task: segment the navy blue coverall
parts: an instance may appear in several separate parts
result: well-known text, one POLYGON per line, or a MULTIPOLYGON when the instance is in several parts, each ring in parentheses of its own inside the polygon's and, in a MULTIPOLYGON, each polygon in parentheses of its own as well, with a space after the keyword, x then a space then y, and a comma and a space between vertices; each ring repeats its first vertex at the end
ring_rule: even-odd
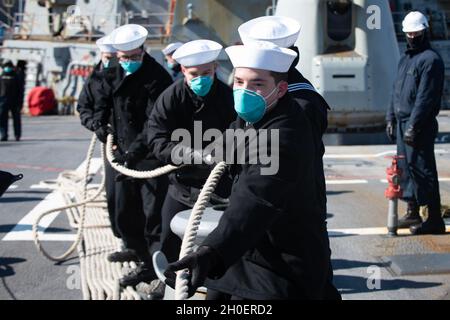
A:
POLYGON ((434 148, 434 142, 438 132, 438 123, 436 118, 440 110, 444 81, 444 64, 439 54, 432 48, 427 40, 419 49, 408 48, 406 52, 402 57, 399 64, 397 77, 395 82, 391 104, 388 110, 386 121, 397 123, 397 153, 406 157, 399 162, 402 172, 401 187, 403 191, 403 201, 414 202, 421 206, 427 205, 431 208, 435 208, 434 212, 440 212, 440 202, 439 187, 434 148), (409 129, 414 132, 414 142, 412 146, 405 143, 404 138, 405 132, 409 129))

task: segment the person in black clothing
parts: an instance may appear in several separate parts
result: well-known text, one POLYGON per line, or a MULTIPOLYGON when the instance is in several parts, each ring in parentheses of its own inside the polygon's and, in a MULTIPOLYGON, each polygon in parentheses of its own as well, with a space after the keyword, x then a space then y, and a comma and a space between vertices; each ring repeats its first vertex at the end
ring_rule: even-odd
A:
POLYGON ((407 213, 399 220, 399 227, 404 228, 410 227, 412 234, 440 234, 445 233, 445 224, 441 215, 441 209, 438 177, 434 152, 434 142, 438 132, 438 123, 436 118, 440 110, 443 90, 445 69, 443 61, 439 54, 431 47, 428 37, 428 22, 425 16, 419 12, 410 12, 403 21, 403 30, 406 34, 408 44, 406 52, 401 58, 398 68, 398 74, 394 86, 391 103, 386 115, 387 127, 387 134, 392 142, 397 141, 397 154, 405 157, 399 160, 399 166, 403 171, 400 183, 403 194, 402 199, 408 203, 407 213), (428 206, 428 218, 423 224, 419 212, 420 206, 428 206))
POLYGON ((24 89, 22 82, 14 69, 13 63, 8 59, 2 66, 3 71, 0 77, 0 141, 8 141, 8 122, 9 112, 12 115, 14 128, 14 133, 16 141, 19 141, 21 137, 21 112, 23 103, 24 89))
MULTIPOLYGON (((114 134, 115 155, 116 161, 130 168, 138 170, 150 170, 161 167, 161 163, 152 157, 146 145, 144 137, 144 125, 158 97, 172 82, 170 75, 149 55, 144 50, 143 45, 148 33, 146 29, 138 25, 131 24, 120 27, 114 30, 111 35, 112 43, 117 50, 117 57, 121 67, 106 70, 104 74, 103 89, 110 93, 107 98, 102 97, 96 105, 100 112, 101 126, 107 131, 107 126, 112 126, 114 134)), ((159 249, 161 210, 164 197, 167 191, 167 180, 165 176, 153 179, 139 179, 125 178, 118 175, 115 186, 116 208, 116 223, 126 250, 113 253, 107 258, 111 261, 126 261, 138 259, 141 263, 138 268, 120 280, 121 286, 136 285, 141 282, 148 282, 157 278, 152 266, 151 251, 159 249)))
POLYGON ((183 43, 179 42, 174 42, 176 43, 171 43, 165 47, 162 51, 165 60, 166 66, 174 81, 178 80, 179 78, 183 77, 183 73, 181 72, 181 68, 180 64, 173 59, 173 55, 175 51, 183 45, 183 43))
POLYGON ((234 46, 226 49, 235 68, 234 99, 239 118, 233 123, 232 128, 257 131, 259 136, 265 129, 269 132, 266 136, 271 137, 273 131, 278 132, 279 142, 269 139, 266 144, 258 147, 267 147, 269 152, 277 155, 279 167, 276 173, 269 175, 262 174, 265 166, 259 161, 249 161, 240 165, 231 165, 230 170, 234 177, 229 206, 222 215, 218 225, 207 237, 197 251, 168 266, 165 273, 168 284, 173 284, 175 271, 187 268, 190 272, 189 293, 193 294, 196 288, 204 283, 210 293, 217 297, 217 292, 223 293, 232 299, 325 299, 330 261, 327 229, 316 188, 315 168, 317 164, 312 129, 304 110, 299 108, 288 92, 287 73, 296 56, 294 51, 278 47, 268 42, 254 42, 241 46, 234 46))
MULTIPOLYGON (((94 68, 93 72, 88 78, 85 83, 78 99, 77 110, 80 116, 81 124, 90 131, 95 132, 98 138, 102 143, 106 143, 107 134, 111 132, 111 129, 103 126, 100 117, 101 112, 96 112, 96 101, 102 96, 110 94, 102 90, 102 83, 104 76, 104 70, 111 68, 118 67, 116 59, 116 49, 112 47, 110 37, 106 36, 101 38, 96 42, 101 54, 101 59, 94 68)), ((115 211, 115 181, 116 173, 107 160, 104 165, 105 173, 105 188, 108 212, 112 230, 114 235, 119 238, 121 237, 116 224, 115 211)))
MULTIPOLYGON (((150 150, 157 158, 165 164, 186 164, 181 157, 188 155, 189 160, 198 160, 202 163, 202 149, 208 145, 209 141, 202 141, 196 150, 196 138, 200 140, 207 129, 216 129, 222 132, 226 129, 236 117, 233 107, 233 99, 231 89, 215 77, 216 60, 222 49, 221 45, 215 42, 207 40, 195 40, 184 45, 175 52, 174 57, 182 67, 182 71, 185 77, 176 81, 173 85, 163 92, 157 102, 148 122, 147 137, 150 150), (171 140, 172 133, 178 129, 185 129, 192 138, 184 144, 171 140), (197 155, 199 159, 194 159, 197 155)), ((202 186, 210 173, 210 167, 192 166, 193 162, 169 175, 170 185, 164 203, 162 214, 161 250, 170 263, 178 259, 181 243, 181 239, 170 230, 170 223, 173 217, 179 212, 193 207, 202 186)))
MULTIPOLYGON (((297 104, 304 110, 313 131, 313 137, 315 149, 315 154, 317 163, 316 167, 316 190, 320 200, 321 212, 326 220, 327 212, 326 184, 323 163, 323 156, 325 152, 325 147, 322 139, 328 127, 328 111, 330 107, 323 97, 317 92, 309 80, 306 79, 296 67, 298 65, 300 57, 299 48, 295 46, 301 27, 299 23, 295 20, 287 17, 273 16, 265 16, 250 20, 239 27, 239 33, 244 44, 253 41, 264 40, 281 47, 288 48, 296 52, 297 55, 288 72, 288 91, 297 104)), ((332 284, 333 280, 333 272, 332 267, 330 264, 329 287, 328 298, 333 299, 340 296, 332 284)))

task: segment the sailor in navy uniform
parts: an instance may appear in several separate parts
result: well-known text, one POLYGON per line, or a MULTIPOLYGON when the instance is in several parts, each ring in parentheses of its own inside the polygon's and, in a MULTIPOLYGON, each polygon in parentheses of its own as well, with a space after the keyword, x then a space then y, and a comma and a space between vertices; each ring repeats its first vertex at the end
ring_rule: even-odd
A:
POLYGON ((165 47, 162 51, 163 52, 165 61, 167 71, 168 70, 172 77, 174 81, 178 80, 178 79, 183 77, 183 73, 181 71, 181 67, 180 65, 173 57, 174 52, 184 44, 180 42, 174 42, 176 43, 171 43, 165 47))
MULTIPOLYGON (((95 105, 100 96, 107 95, 109 93, 102 90, 102 83, 104 75, 104 71, 109 68, 113 68, 118 67, 116 56, 116 50, 111 44, 111 39, 108 35, 97 40, 96 43, 101 55, 101 59, 94 68, 93 72, 86 81, 78 99, 77 110, 79 113, 81 124, 87 129, 96 133, 97 137, 102 143, 106 143, 106 139, 109 129, 104 123, 103 125, 100 116, 101 112, 96 112, 95 105)), ((115 182, 116 172, 107 161, 105 164, 105 186, 108 212, 113 233, 117 238, 121 237, 117 227, 115 213, 115 182)))
MULTIPOLYGON (((163 67, 144 50, 144 43, 147 38, 148 32, 144 27, 133 24, 128 24, 115 29, 111 34, 112 44, 117 50, 117 57, 120 67, 105 71, 103 88, 111 94, 99 100, 97 107, 102 113, 101 118, 104 124, 109 124, 112 128, 116 145, 115 156, 116 161, 132 169, 139 170, 150 170, 161 167, 161 163, 151 156, 145 142, 145 124, 160 94, 172 84, 172 79, 163 67)), ((133 260, 141 262, 137 269, 120 279, 120 283, 123 287, 136 285, 141 282, 149 282, 157 278, 153 268, 151 257, 152 251, 159 249, 161 218, 161 208, 167 189, 167 177, 163 176, 155 179, 133 179, 118 175, 116 179, 116 215, 117 225, 126 249, 108 255, 108 259, 113 262, 120 262, 133 260)))
MULTIPOLYGON (((226 51, 235 69, 234 92, 235 109, 240 117, 230 127, 243 130, 256 129, 258 135, 265 130, 279 132, 279 144, 266 143, 267 152, 278 156, 279 168, 275 173, 264 175, 262 170, 267 167, 259 161, 248 161, 244 164, 231 164, 230 170, 234 178, 229 207, 225 210, 217 226, 206 238, 197 251, 168 266, 165 272, 168 285, 173 285, 175 271, 187 268, 191 276, 189 284, 189 294, 193 294, 198 286, 205 285, 208 289, 208 295, 220 293, 222 298, 245 299, 327 299, 330 259, 328 234, 317 191, 315 146, 310 122, 305 112, 288 93, 287 73, 297 55, 294 51, 276 46, 269 42, 253 41, 245 45, 228 47, 226 51)), ((244 153, 249 154, 250 144, 246 143, 244 153)))
MULTIPOLYGON (((206 40, 196 40, 187 43, 178 49, 173 56, 181 66, 184 78, 178 80, 161 94, 148 121, 147 136, 149 147, 153 155, 165 164, 180 164, 174 162, 175 148, 183 148, 182 144, 171 140, 172 131, 179 129, 186 129, 194 140, 195 122, 201 125, 201 136, 206 130, 216 129, 223 133, 236 118, 236 114, 233 108, 233 98, 231 88, 218 80, 215 74, 217 66, 216 60, 222 50, 222 46, 214 41, 206 40)), ((170 185, 163 205, 162 218, 161 250, 166 256, 169 262, 175 262, 178 258, 182 240, 170 230, 170 223, 173 217, 179 212, 193 207, 198 196, 200 189, 209 175, 211 168, 191 165, 178 170, 169 175, 170 185)), ((193 156, 197 155, 201 156, 201 150, 190 150, 180 150, 180 154, 189 153, 193 156)), ((203 149, 210 143, 206 141, 201 143, 203 149)), ((193 139, 190 143, 191 147, 195 146, 193 139)))
MULTIPOLYGON (((288 72, 289 93, 297 103, 305 112, 310 122, 313 133, 313 138, 315 146, 315 152, 317 164, 316 169, 317 192, 320 200, 321 211, 325 218, 327 213, 326 185, 323 164, 323 157, 325 150, 322 138, 327 129, 328 123, 327 117, 329 106, 323 97, 318 93, 309 80, 304 77, 296 67, 300 58, 299 49, 295 45, 298 39, 301 29, 301 25, 295 20, 289 17, 275 16, 265 16, 253 19, 241 25, 238 29, 241 39, 244 44, 257 40, 261 40, 270 42, 280 47, 287 48, 295 51, 297 55, 288 72)), ((334 286, 330 285, 329 297, 332 298, 338 294, 335 291, 334 286)), ((330 282, 332 282, 333 273, 330 265, 330 282)))

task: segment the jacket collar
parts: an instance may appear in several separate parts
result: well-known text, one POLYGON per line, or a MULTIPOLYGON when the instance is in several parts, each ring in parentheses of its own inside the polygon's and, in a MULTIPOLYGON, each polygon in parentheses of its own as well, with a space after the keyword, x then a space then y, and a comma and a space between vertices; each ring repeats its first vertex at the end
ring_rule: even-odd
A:
POLYGON ((209 92, 206 96, 202 97, 199 96, 194 93, 187 82, 186 79, 183 81, 183 86, 186 91, 193 102, 196 110, 198 113, 199 109, 203 108, 205 104, 214 99, 216 95, 218 84, 218 79, 215 74, 213 83, 211 88, 209 92))

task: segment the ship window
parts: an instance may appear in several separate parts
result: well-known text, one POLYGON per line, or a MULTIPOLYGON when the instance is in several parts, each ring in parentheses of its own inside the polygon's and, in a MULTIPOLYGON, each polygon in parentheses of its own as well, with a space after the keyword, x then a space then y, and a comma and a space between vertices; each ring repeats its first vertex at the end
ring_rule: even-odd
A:
POLYGON ((327 31, 329 38, 335 41, 342 41, 347 39, 352 33, 352 3, 349 1, 333 1, 327 1, 327 31))

